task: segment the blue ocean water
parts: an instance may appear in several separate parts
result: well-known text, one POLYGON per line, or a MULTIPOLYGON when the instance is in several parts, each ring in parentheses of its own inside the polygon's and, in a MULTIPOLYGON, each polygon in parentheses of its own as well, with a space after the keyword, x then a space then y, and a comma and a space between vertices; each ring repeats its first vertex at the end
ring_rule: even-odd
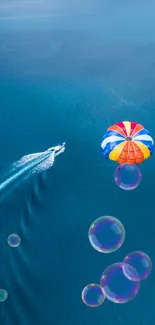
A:
POLYGON ((60 325, 97 324, 138 325, 153 324, 155 315, 153 304, 154 290, 154 268, 149 278, 142 283, 139 295, 130 303, 123 305, 113 304, 107 301, 100 308, 93 310, 82 304, 81 293, 84 286, 92 282, 98 282, 105 267, 114 262, 121 261, 127 253, 133 250, 144 250, 151 258, 154 266, 154 235, 155 231, 154 212, 154 155, 140 167, 144 178, 136 191, 124 192, 114 184, 113 176, 116 165, 104 159, 100 150, 102 136, 109 125, 125 120, 132 120, 143 124, 155 139, 154 123, 155 113, 154 109, 155 101, 154 87, 155 75, 154 69, 155 61, 154 11, 155 7, 152 1, 131 1, 125 4, 122 0, 112 1, 101 1, 71 2, 34 0, 21 2, 17 0, 7 2, 1 1, 0 10, 0 154, 1 178, 6 167, 26 154, 42 151, 62 141, 66 141, 66 151, 56 159, 55 164, 51 169, 41 175, 34 176, 21 185, 0 203, 0 254, 1 258, 0 277, 0 287, 6 289, 9 295, 7 301, 0 305, 0 320, 3 325, 13 324, 34 325, 60 325), (88 239, 88 229, 93 220, 103 215, 112 215, 121 220, 126 230, 126 242, 116 253, 104 255, 96 252, 90 245, 88 239), (21 238, 21 244, 16 250, 9 247, 6 240, 10 233, 18 233, 21 238))

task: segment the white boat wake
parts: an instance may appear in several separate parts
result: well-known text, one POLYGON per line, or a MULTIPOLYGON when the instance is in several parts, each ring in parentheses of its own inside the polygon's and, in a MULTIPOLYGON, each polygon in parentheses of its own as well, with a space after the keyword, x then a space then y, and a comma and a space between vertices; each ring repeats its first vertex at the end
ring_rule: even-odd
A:
POLYGON ((57 156, 63 152, 65 151, 65 143, 61 143, 63 144, 53 147, 52 147, 45 151, 24 156, 18 161, 17 162, 13 164, 11 171, 13 172, 11 176, 7 177, 4 181, 0 183, 0 192, 1 192, 13 184, 26 175, 31 175, 35 173, 41 172, 50 168, 54 163, 56 155, 57 156))

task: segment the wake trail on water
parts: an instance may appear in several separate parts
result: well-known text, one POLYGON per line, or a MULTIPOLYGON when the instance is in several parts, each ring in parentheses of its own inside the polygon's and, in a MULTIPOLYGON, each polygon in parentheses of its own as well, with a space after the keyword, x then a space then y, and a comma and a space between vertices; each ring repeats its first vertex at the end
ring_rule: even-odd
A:
POLYGON ((23 156, 20 160, 16 162, 10 167, 10 171, 7 173, 8 177, 4 179, 5 180, 0 183, 0 193, 15 183, 17 184, 19 180, 25 179, 26 178, 33 174, 41 172, 46 170, 53 166, 55 158, 55 152, 45 151, 47 152, 43 152, 31 154, 23 156))

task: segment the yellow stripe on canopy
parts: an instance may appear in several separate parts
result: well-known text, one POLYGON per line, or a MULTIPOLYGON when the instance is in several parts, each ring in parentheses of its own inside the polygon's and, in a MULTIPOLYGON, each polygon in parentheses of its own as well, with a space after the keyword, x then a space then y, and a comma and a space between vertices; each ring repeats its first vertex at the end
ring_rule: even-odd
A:
POLYGON ((126 129, 127 135, 128 136, 130 136, 131 126, 131 122, 125 121, 123 123, 126 129))
POLYGON ((142 143, 142 142, 137 141, 132 141, 134 145, 135 144, 140 148, 143 153, 144 157, 144 159, 146 159, 150 157, 150 151, 147 146, 142 143))
POLYGON ((123 148, 126 144, 126 141, 124 141, 122 142, 113 149, 109 155, 109 159, 115 161, 117 161, 118 160, 120 155, 123 148))

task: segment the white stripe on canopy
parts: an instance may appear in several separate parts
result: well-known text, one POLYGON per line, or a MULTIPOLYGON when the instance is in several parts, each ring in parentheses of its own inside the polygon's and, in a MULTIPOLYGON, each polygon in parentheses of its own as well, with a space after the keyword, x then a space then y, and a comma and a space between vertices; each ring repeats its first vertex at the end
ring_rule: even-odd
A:
POLYGON ((125 140, 124 138, 116 136, 110 136, 106 138, 102 141, 101 146, 103 150, 109 142, 110 143, 111 143, 119 141, 121 142, 125 140))
POLYGON ((146 134, 144 134, 142 135, 136 136, 132 138, 134 141, 140 141, 140 140, 144 141, 142 140, 147 141, 151 141, 153 145, 154 142, 152 138, 150 138, 152 137, 146 134))

